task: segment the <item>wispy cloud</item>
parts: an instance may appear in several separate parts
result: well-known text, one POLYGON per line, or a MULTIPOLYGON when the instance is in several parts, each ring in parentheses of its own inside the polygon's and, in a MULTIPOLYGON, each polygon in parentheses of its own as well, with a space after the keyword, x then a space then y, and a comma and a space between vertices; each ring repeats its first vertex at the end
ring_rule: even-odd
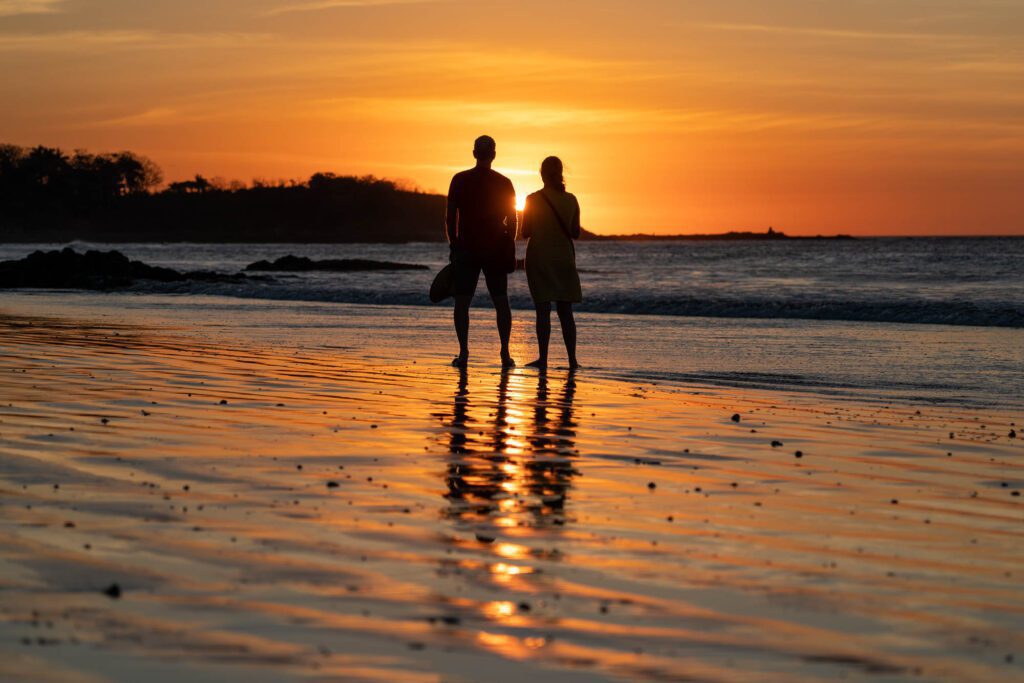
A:
POLYGON ((443 2, 447 0, 314 0, 309 2, 289 3, 272 8, 264 12, 262 16, 276 16, 291 13, 317 11, 341 8, 370 7, 394 5, 422 4, 432 2, 443 2))
POLYGON ((180 110, 168 107, 156 107, 137 112, 105 119, 78 124, 76 127, 88 128, 94 127, 151 126, 165 124, 180 123, 184 118, 180 110))
POLYGON ((91 49, 98 50, 139 49, 191 49, 199 47, 216 48, 248 47, 274 41, 274 37, 264 34, 234 33, 169 33, 152 31, 105 30, 86 31, 64 31, 41 33, 0 34, 0 50, 12 51, 25 50, 64 52, 72 52, 91 49))
POLYGON ((688 134, 712 132, 743 133, 760 133, 771 130, 784 131, 801 135, 838 133, 857 131, 859 136, 906 137, 933 137, 954 130, 962 134, 1005 137, 1024 134, 1024 124, 1013 120, 997 121, 977 121, 951 115, 906 114, 897 116, 874 112, 854 113, 832 113, 777 110, 755 111, 728 109, 618 107, 584 107, 554 102, 516 101, 468 102, 462 99, 372 98, 339 98, 309 101, 307 112, 315 116, 343 119, 353 114, 389 121, 429 125, 433 122, 459 120, 472 124, 522 129, 556 128, 578 130, 586 128, 612 133, 661 133, 688 134))
POLYGON ((826 39, 839 39, 863 41, 912 41, 932 43, 974 44, 978 42, 978 37, 964 34, 917 32, 910 31, 902 32, 848 29, 825 27, 812 27, 751 23, 700 22, 691 24, 693 27, 717 31, 770 34, 811 37, 826 39))
POLYGON ((0 17, 30 14, 45 14, 54 13, 60 11, 60 6, 65 0, 0 0, 0 17))

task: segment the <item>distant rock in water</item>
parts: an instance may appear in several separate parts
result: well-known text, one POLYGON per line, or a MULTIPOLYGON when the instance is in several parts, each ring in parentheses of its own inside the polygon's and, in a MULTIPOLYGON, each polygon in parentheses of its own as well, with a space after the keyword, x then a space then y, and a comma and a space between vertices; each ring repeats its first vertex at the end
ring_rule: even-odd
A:
POLYGON ((271 262, 263 260, 247 265, 245 271, 281 272, 324 271, 340 272, 351 271, 391 270, 425 270, 429 267, 423 265, 361 259, 338 259, 314 260, 304 257, 297 257, 293 255, 288 255, 271 262))
POLYGON ((247 278, 243 275, 229 275, 200 271, 181 273, 172 269, 147 265, 143 262, 131 260, 118 251, 101 252, 93 250, 80 254, 69 247, 59 251, 37 251, 22 259, 0 262, 0 288, 68 288, 102 290, 127 287, 139 280, 147 280, 163 282, 181 282, 190 280, 207 281, 236 281, 247 278))

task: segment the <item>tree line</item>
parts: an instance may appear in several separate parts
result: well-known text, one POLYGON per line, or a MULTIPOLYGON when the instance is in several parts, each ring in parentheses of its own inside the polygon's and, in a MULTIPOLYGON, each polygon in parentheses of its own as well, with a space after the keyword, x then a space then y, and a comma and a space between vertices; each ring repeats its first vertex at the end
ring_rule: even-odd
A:
POLYGON ((144 241, 239 242, 392 242, 444 240, 444 197, 403 188, 395 182, 368 176, 340 176, 330 173, 315 173, 307 181, 230 183, 200 176, 163 185, 161 168, 145 157, 128 151, 97 155, 79 149, 70 154, 56 148, 0 145, 0 241, 37 242, 82 240, 119 242, 144 241))

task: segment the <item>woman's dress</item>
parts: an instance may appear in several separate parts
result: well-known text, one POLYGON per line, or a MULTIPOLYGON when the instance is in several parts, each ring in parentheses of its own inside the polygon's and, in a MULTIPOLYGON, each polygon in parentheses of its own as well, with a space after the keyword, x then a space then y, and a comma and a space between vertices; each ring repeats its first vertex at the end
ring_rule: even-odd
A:
POLYGON ((580 303, 582 299, 581 287, 575 261, 575 250, 571 239, 552 212, 552 208, 541 194, 547 197, 569 230, 576 230, 579 223, 579 203, 572 193, 543 189, 528 196, 524 210, 523 232, 529 239, 526 251, 525 268, 531 295, 535 303, 556 302, 580 303))

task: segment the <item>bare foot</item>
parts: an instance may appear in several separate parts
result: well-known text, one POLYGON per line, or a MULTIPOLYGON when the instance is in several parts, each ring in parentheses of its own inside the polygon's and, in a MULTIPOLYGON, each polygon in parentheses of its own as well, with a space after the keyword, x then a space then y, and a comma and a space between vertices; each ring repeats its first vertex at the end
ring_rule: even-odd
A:
POLYGON ((574 359, 569 362, 569 370, 571 371, 575 371, 577 370, 581 367, 579 363, 574 359))
POLYGON ((468 355, 464 355, 460 354, 460 355, 454 358, 451 363, 452 367, 461 368, 466 368, 468 364, 468 355))
POLYGON ((502 355, 501 362, 501 367, 507 369, 512 368, 516 366, 515 362, 510 355, 502 355))
POLYGON ((527 364, 527 367, 532 367, 540 369, 546 369, 547 365, 547 361, 543 359, 537 359, 527 364))

